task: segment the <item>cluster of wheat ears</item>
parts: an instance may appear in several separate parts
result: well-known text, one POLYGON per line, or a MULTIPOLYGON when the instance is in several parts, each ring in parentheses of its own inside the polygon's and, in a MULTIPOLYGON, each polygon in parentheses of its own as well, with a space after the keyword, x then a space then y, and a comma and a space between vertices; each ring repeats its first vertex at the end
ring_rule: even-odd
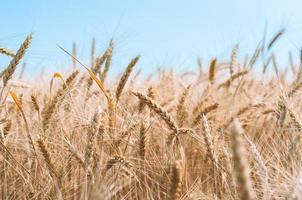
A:
POLYGON ((214 58, 206 70, 199 59, 197 71, 180 74, 160 68, 156 74, 139 77, 140 71, 136 69, 136 74, 131 75, 140 57, 133 58, 119 78, 115 79, 107 77, 114 51, 114 41, 110 41, 108 46, 100 56, 95 55, 95 40, 93 40, 91 54, 91 63, 84 65, 77 58, 75 44, 71 53, 61 48, 72 60, 72 71, 65 77, 59 72, 53 74, 50 81, 41 84, 25 82, 22 78, 11 80, 17 68, 32 40, 32 33, 28 36, 16 52, 6 48, 0 48, 0 53, 11 58, 10 63, 0 74, 3 81, 0 97, 0 183, 1 199, 193 199, 302 199, 301 136, 302 123, 298 114, 301 109, 299 104, 302 70, 291 60, 289 68, 279 68, 271 47, 285 31, 281 30, 268 44, 262 43, 258 46, 253 54, 240 63, 238 57, 239 45, 235 46, 230 55, 230 60, 222 62, 214 58), (262 65, 263 71, 257 77, 253 70, 256 63, 258 70, 262 65), (266 75, 266 69, 272 65, 271 76, 266 75))

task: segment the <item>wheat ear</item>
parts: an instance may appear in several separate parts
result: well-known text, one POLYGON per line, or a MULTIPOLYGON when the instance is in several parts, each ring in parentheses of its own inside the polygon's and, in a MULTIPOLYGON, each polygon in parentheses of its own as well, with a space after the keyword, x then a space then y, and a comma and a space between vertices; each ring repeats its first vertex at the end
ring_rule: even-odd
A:
POLYGON ((142 160, 145 160, 146 146, 146 128, 144 122, 141 122, 139 139, 139 154, 142 160))
POLYGON ((93 71, 97 74, 101 72, 102 66, 103 64, 106 60, 110 54, 112 54, 113 43, 112 40, 109 44, 108 48, 105 51, 102 55, 97 58, 95 62, 95 66, 93 71))
POLYGON ((229 69, 231 77, 232 76, 234 72, 234 67, 236 63, 237 56, 239 48, 239 44, 236 44, 231 53, 230 60, 230 64, 229 69))
POLYGON ((44 131, 44 132, 48 129, 50 121, 52 117, 56 107, 59 101, 61 96, 64 94, 62 89, 60 89, 57 93, 44 108, 42 111, 42 127, 44 131))
POLYGON ((97 110, 94 115, 90 126, 87 133, 86 149, 85 152, 84 163, 85 169, 87 169, 91 158, 93 146, 95 135, 97 131, 98 120, 99 118, 99 114, 98 110, 97 110))
POLYGON ((100 79, 101 83, 104 83, 107 76, 107 74, 109 70, 111 65, 111 61, 113 53, 114 45, 113 40, 111 40, 109 46, 107 50, 106 55, 105 67, 102 73, 101 74, 100 79))
POLYGON ((49 152, 44 143, 42 139, 39 139, 37 140, 38 146, 41 152, 48 169, 51 175, 52 176, 53 176, 57 177, 57 173, 56 173, 54 165, 51 159, 50 153, 49 152))
POLYGON ((73 83, 77 76, 78 76, 79 72, 80 71, 76 70, 75 71, 74 70, 66 80, 64 86, 63 84, 63 89, 67 88, 65 87, 70 87, 72 83, 73 83))
MULTIPOLYGON (((148 89, 148 93, 147 96, 152 99, 154 99, 155 96, 153 87, 151 85, 148 89)), ((138 107, 139 114, 140 113, 142 113, 145 107, 145 103, 142 101, 140 101, 138 107)))
POLYGON ((16 54, 12 53, 14 52, 6 48, 2 47, 0 47, 0 54, 2 54, 12 57, 16 56, 14 55, 16 54))
POLYGON ((172 118, 166 111, 154 102, 153 101, 152 99, 138 92, 133 92, 133 96, 134 95, 140 99, 140 101, 144 102, 146 105, 158 115, 162 118, 162 119, 168 126, 173 132, 175 134, 179 133, 178 132, 178 128, 175 122, 172 118))
POLYGON ((205 115, 202 115, 202 123, 203 131, 202 131, 204 138, 208 153, 212 161, 215 166, 217 165, 217 158, 214 151, 214 146, 210 131, 210 127, 209 126, 208 121, 205 115))
POLYGON ((171 169, 171 176, 170 174, 171 180, 170 186, 169 188, 168 199, 171 200, 176 200, 180 199, 181 185, 181 166, 179 161, 177 161, 171 166, 170 171, 171 169))
POLYGON ((210 64, 209 71, 209 80, 212 85, 214 82, 217 69, 217 60, 216 58, 212 60, 210 64))
POLYGON ((190 84, 183 92, 178 102, 178 104, 176 110, 176 117, 179 127, 182 127, 184 123, 187 118, 188 114, 185 108, 185 101, 190 89, 190 84))
POLYGON ((210 105, 211 106, 206 107, 202 110, 200 112, 195 118, 193 121, 193 126, 195 126, 199 123, 203 116, 204 115, 205 115, 210 112, 218 108, 219 104, 216 102, 210 105))
POLYGON ((131 61, 127 67, 120 80, 117 87, 116 92, 116 102, 118 102, 118 101, 127 81, 134 67, 138 61, 140 57, 140 55, 137 56, 133 59, 131 61))
POLYGON ((233 121, 233 125, 231 129, 232 146, 233 152, 234 166, 239 189, 240 197, 241 200, 252 200, 256 199, 256 196, 253 189, 251 180, 250 179, 250 172, 248 163, 246 159, 245 149, 243 145, 244 145, 242 137, 243 137, 244 132, 238 119, 236 117, 233 121))
POLYGON ((33 35, 32 33, 28 36, 27 37, 18 50, 16 54, 11 61, 9 65, 5 70, 3 73, 3 85, 4 87, 8 84, 7 83, 12 76, 15 71, 17 66, 22 58, 23 58, 25 53, 29 46, 32 41, 32 35, 33 35))
POLYGON ((31 97, 31 101, 34 108, 38 113, 40 110, 39 104, 37 99, 36 95, 32 94, 31 97))

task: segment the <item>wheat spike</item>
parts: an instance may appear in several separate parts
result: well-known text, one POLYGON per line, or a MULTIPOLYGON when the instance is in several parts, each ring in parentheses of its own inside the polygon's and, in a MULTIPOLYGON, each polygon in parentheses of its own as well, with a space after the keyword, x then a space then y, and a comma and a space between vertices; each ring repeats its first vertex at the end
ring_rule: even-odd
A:
POLYGON ((104 83, 107 76, 107 74, 109 70, 111 65, 111 61, 113 52, 114 46, 113 40, 111 40, 108 48, 106 52, 106 56, 105 67, 102 73, 101 74, 100 80, 102 84, 103 83, 104 83))
POLYGON ((202 110, 200 112, 195 118, 193 121, 193 126, 197 125, 200 121, 202 119, 203 115, 205 115, 210 112, 218 108, 219 104, 216 102, 210 105, 211 106, 206 107, 202 110))
POLYGON ((116 92, 116 102, 118 102, 121 94, 130 75, 134 67, 138 61, 140 57, 140 55, 137 56, 133 59, 131 61, 127 67, 120 80, 117 87, 116 92))
POLYGON ((11 61, 9 65, 5 70, 3 73, 3 85, 4 87, 8 84, 7 83, 12 76, 15 71, 17 66, 22 58, 23 58, 25 53, 29 46, 32 41, 32 35, 33 35, 32 33, 28 36, 27 37, 18 50, 16 54, 11 61))
POLYGON ((79 72, 80 71, 76 70, 74 71, 73 71, 71 75, 67 78, 64 85, 63 84, 63 89, 66 89, 66 85, 68 87, 70 87, 72 83, 73 83, 77 76, 78 76, 79 72))
MULTIPOLYGON (((107 60, 108 56, 112 56, 109 54, 112 54, 113 47, 113 43, 112 40, 109 44, 108 48, 106 50, 102 55, 97 58, 95 62, 95 66, 93 72, 96 74, 100 73, 102 68, 103 63, 107 60)), ((109 59, 111 59, 110 57, 109 59)))
POLYGON ((86 169, 87 169, 91 158, 93 146, 94 141, 97 127, 99 118, 99 111, 97 110, 94 115, 93 118, 93 119, 87 133, 86 146, 84 161, 85 170, 86 169))
POLYGON ((106 172, 112 168, 115 164, 119 163, 124 166, 129 168, 134 166, 128 161, 123 158, 124 157, 118 156, 114 156, 114 157, 107 161, 107 163, 105 167, 105 172, 106 172))
POLYGON ((38 101, 36 95, 32 94, 31 97, 31 101, 35 110, 38 112, 40 111, 40 109, 38 101))
POLYGON ((171 180, 170 186, 169 188, 168 199, 171 200, 176 200, 180 199, 181 185, 181 165, 179 161, 177 161, 171 166, 170 171, 171 169, 171 176, 170 174, 171 180))
POLYGON ((133 92, 133 96, 134 95, 140 99, 142 101, 152 110, 162 118, 162 119, 168 126, 173 132, 175 134, 179 133, 178 132, 178 129, 176 124, 175 122, 169 114, 162 108, 154 102, 148 97, 138 92, 133 92))
POLYGON ((176 110, 176 117, 179 127, 182 127, 184 123, 187 118, 188 114, 185 108, 185 100, 189 92, 191 86, 189 85, 183 92, 178 102, 178 104, 176 110))
MULTIPOLYGON (((148 89, 148 93, 147 96, 152 99, 154 100, 155 94, 154 93, 154 89, 151 85, 148 89)), ((142 113, 145 107, 145 103, 142 101, 140 101, 139 104, 138 109, 139 113, 142 113)))
POLYGON ((217 59, 215 58, 211 61, 209 69, 209 80, 212 85, 214 82, 217 69, 217 59))
POLYGON ((15 56, 14 52, 6 48, 2 47, 0 47, 0 54, 3 54, 8 56, 13 57, 15 56))
POLYGON ((251 180, 250 179, 250 174, 248 162, 247 163, 244 145, 242 139, 244 132, 238 119, 236 117, 233 121, 233 125, 231 129, 232 146, 233 152, 234 166, 239 189, 240 197, 241 200, 252 200, 256 199, 256 196, 253 189, 251 180))
POLYGON ((53 176, 57 176, 53 162, 52 162, 50 154, 45 145, 42 139, 38 139, 37 142, 40 150, 47 166, 51 175, 53 176))
POLYGON ((236 63, 237 56, 239 48, 239 44, 236 44, 232 51, 230 58, 230 67, 229 65, 230 75, 232 76, 234 72, 234 66, 236 63))
POLYGON ((211 159, 215 166, 216 164, 217 166, 217 158, 215 154, 214 149, 213 140, 210 133, 210 128, 208 122, 208 121, 205 115, 202 115, 202 122, 203 132, 202 132, 204 136, 204 138, 208 153, 209 154, 211 159))
POLYGON ((50 102, 46 105, 42 111, 42 127, 44 131, 44 132, 48 129, 50 121, 52 117, 56 107, 60 99, 60 97, 64 95, 64 93, 62 89, 59 89, 57 93, 50 102))
POLYGON ((144 122, 141 122, 140 130, 139 141, 139 154, 141 159, 144 160, 145 160, 146 146, 146 128, 144 122))

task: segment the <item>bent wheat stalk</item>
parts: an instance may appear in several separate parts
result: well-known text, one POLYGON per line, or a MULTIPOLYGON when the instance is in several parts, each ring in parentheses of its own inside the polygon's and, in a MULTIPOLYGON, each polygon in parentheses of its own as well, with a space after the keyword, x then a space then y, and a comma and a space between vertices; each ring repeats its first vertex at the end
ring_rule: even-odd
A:
POLYGON ((39 165, 39 162, 36 149, 32 138, 30 133, 28 124, 25 114, 23 110, 23 108, 18 98, 15 93, 11 91, 12 92, 9 92, 10 95, 13 99, 15 103, 20 111, 25 124, 27 136, 29 140, 30 145, 31 145, 34 152, 34 154, 38 162, 39 165))
MULTIPOLYGON (((98 79, 92 71, 76 58, 74 57, 75 60, 82 66, 87 70, 90 76, 96 83, 102 92, 105 96, 107 100, 108 105, 109 119, 109 126, 111 129, 114 128, 116 120, 115 112, 116 108, 116 104, 115 103, 111 97, 110 94, 108 94, 100 80, 98 79)), ((74 56, 71 54, 63 48, 62 47, 58 45, 58 47, 62 50, 67 54, 72 57, 74 56)))

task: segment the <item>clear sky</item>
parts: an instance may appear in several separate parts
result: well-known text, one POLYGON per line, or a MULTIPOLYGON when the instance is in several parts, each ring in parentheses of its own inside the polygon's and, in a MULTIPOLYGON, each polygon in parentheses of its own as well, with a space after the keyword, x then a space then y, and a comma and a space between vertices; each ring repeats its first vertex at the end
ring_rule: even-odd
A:
MULTIPOLYGON (((0 35, 0 45, 16 50, 29 32, 34 32, 34 40, 25 59, 31 72, 39 70, 43 67, 55 70, 64 70, 63 66, 70 64, 70 58, 55 45, 58 44, 70 50, 74 40, 78 46, 78 57, 85 62, 89 60, 91 41, 95 36, 98 53, 102 52, 107 45, 110 38, 114 37, 116 45, 113 64, 114 70, 121 71, 127 64, 130 59, 139 53, 142 55, 140 66, 146 70, 154 69, 159 65, 170 67, 177 67, 183 70, 188 68, 193 69, 198 55, 206 61, 215 56, 222 60, 228 57, 233 46, 239 42, 242 54, 251 53, 263 35, 266 23, 268 28, 268 37, 272 37, 280 28, 286 28, 287 32, 278 43, 275 48, 281 60, 286 60, 288 50, 292 50, 297 56, 302 43, 302 14, 301 10, 302 0, 168 0, 119 0, 51 0, 47 1, 29 0, 12 0, 1 2, 0 9, 1 28, 0 35)), ((0 68, 5 67, 9 60, 3 56, 0 56, 0 68)))

